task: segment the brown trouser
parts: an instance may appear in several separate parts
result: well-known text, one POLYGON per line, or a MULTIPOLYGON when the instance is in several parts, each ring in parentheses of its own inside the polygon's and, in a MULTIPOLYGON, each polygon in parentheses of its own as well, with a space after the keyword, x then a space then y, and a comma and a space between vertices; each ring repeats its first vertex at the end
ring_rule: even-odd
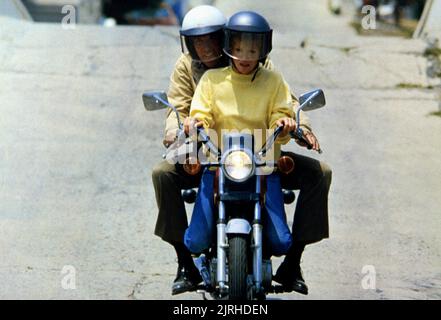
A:
MULTIPOLYGON (((313 243, 329 237, 328 214, 328 196, 332 175, 331 169, 324 163, 308 157, 286 152, 281 154, 287 154, 293 158, 295 163, 295 170, 287 175, 281 174, 281 184, 284 189, 300 190, 294 217, 292 230, 293 240, 313 243)), ((153 168, 152 177, 159 212, 154 233, 167 242, 183 242, 184 233, 188 226, 187 216, 181 193, 181 189, 198 188, 201 178, 201 173, 195 176, 190 176, 180 169, 164 160, 153 168)))
POLYGON ((313 243, 329 237, 328 210, 328 195, 332 178, 332 171, 328 165, 315 159, 289 152, 282 152, 282 155, 288 155, 294 159, 295 166, 294 171, 287 175, 281 174, 281 182, 282 188, 292 190, 300 190, 298 197, 293 221, 292 230, 293 241, 301 241, 307 244, 313 243))

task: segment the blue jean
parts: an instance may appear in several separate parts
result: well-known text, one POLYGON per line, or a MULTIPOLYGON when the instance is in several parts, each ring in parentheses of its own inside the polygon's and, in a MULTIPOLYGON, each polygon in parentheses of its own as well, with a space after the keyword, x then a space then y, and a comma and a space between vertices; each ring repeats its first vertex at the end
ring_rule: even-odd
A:
MULTIPOLYGON (((265 207, 262 211, 263 235, 264 245, 270 255, 280 256, 287 253, 292 241, 291 233, 287 224, 284 206, 283 195, 280 182, 280 177, 275 173, 266 176, 267 190, 265 198, 265 207)), ((215 232, 215 220, 217 216, 214 201, 214 192, 213 187, 215 176, 215 172, 206 169, 203 174, 192 216, 189 226, 185 232, 184 238, 184 242, 188 249, 193 253, 200 253, 211 246, 215 232)))

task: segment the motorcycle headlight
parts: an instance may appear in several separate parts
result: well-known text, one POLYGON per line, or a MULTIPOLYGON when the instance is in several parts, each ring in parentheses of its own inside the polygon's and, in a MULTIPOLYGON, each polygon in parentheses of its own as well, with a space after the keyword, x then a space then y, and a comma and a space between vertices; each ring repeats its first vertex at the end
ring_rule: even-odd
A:
POLYGON ((243 151, 231 151, 225 158, 223 163, 224 171, 228 177, 230 179, 237 182, 241 182, 246 180, 252 175, 254 168, 253 162, 251 157, 247 153, 243 151))

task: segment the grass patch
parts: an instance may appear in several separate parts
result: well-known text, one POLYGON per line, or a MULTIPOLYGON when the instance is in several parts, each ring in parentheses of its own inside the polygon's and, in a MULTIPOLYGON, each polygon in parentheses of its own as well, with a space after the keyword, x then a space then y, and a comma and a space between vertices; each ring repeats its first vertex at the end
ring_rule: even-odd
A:
POLYGON ((426 57, 437 57, 441 56, 441 48, 435 47, 431 48, 427 48, 424 52, 423 55, 426 57))
POLYGON ((341 50, 341 51, 346 54, 349 54, 351 50, 356 49, 356 47, 344 47, 339 49, 341 50))
POLYGON ((350 26, 356 30, 357 34, 361 35, 363 30, 363 29, 360 23, 355 21, 351 21, 353 22, 350 22, 350 26))
POLYGON ((441 110, 439 111, 429 113, 429 115, 434 116, 436 116, 441 117, 441 110))
POLYGON ((410 83, 400 83, 396 85, 396 88, 403 89, 422 89, 426 88, 429 89, 433 89, 433 87, 432 86, 424 87, 423 85, 410 83))

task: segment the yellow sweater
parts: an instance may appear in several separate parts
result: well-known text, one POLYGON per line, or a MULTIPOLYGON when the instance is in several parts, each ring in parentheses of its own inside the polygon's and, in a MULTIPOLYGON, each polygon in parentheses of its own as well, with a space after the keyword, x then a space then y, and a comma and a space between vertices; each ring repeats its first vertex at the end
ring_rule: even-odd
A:
MULTIPOLYGON (((276 127, 276 121, 283 117, 293 117, 292 100, 289 87, 280 74, 260 67, 253 81, 252 80, 254 73, 247 75, 239 74, 230 67, 205 71, 196 89, 191 105, 190 116, 202 120, 205 128, 210 128, 215 130, 219 140, 222 136, 222 129, 235 130, 241 131, 246 129, 252 132, 256 129, 262 129, 262 137, 255 137, 255 151, 259 150, 266 137, 266 129, 276 127)), ((280 155, 280 144, 286 144, 291 137, 287 136, 278 139, 273 153, 276 160, 280 155)), ((220 141, 212 141, 217 145, 220 146, 220 141)))
MULTIPOLYGON (((189 116, 191 102, 197 85, 200 79, 206 70, 200 64, 193 62, 189 54, 182 54, 177 61, 173 72, 170 78, 170 86, 167 94, 169 102, 174 106, 175 106, 180 115, 180 118, 183 123, 185 118, 189 116)), ((176 114, 170 109, 168 109, 165 131, 165 135, 164 139, 173 140, 176 135, 178 128, 176 114)), ((310 122, 305 112, 301 111, 300 114, 300 127, 305 131, 312 131, 310 122)), ((268 57, 262 67, 266 69, 274 70, 273 64, 268 57)), ((299 105, 297 97, 291 93, 294 112, 296 112, 299 105)), ((294 121, 296 118, 296 114, 294 114, 294 121)))

